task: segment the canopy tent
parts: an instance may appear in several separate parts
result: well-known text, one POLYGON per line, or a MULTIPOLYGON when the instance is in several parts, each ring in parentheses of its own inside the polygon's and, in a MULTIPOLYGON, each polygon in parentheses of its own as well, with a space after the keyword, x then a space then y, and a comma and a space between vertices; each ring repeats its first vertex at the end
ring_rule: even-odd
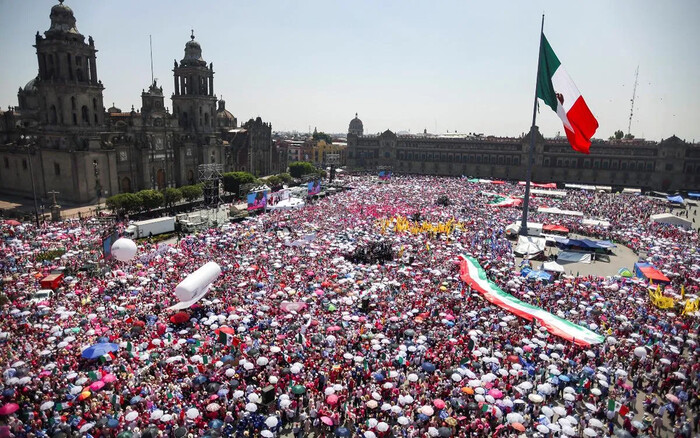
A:
POLYGON ((567 196, 567 192, 563 191, 552 190, 532 189, 530 194, 547 197, 564 198, 567 196))
POLYGON ((284 210, 299 209, 304 207, 305 203, 302 199, 296 198, 290 198, 281 201, 274 205, 268 207, 269 210, 284 210))
POLYGON ((689 197, 693 198, 700 199, 700 192, 689 192, 688 195, 689 197))
POLYGON ((579 217, 583 217, 583 213, 578 211, 560 209, 556 207, 539 207, 538 210, 539 213, 544 213, 564 215, 574 216, 579 217))
MULTIPOLYGON (((531 182, 531 186, 533 187, 547 189, 556 189, 558 184, 554 183, 537 183, 531 182)), ((522 186, 526 186, 526 181, 519 181, 518 184, 522 186)))
POLYGON ((550 261, 543 263, 543 269, 546 271, 552 272, 563 273, 565 272, 564 268, 558 263, 554 261, 550 261))
POLYGON ((557 256, 557 262, 580 263, 591 263, 592 259, 591 254, 584 252, 564 251, 560 251, 557 256))
POLYGON ((653 281, 659 283, 670 283, 670 279, 657 269, 651 264, 638 262, 639 263, 635 263, 635 275, 640 278, 653 281))
MULTIPOLYGON (((539 223, 527 222, 527 234, 530 236, 537 236, 542 235, 543 225, 539 223)), ((520 230, 521 223, 519 222, 517 223, 513 223, 506 226, 505 231, 507 236, 515 235, 519 234, 520 230)))
POLYGON ((671 213, 660 213, 649 216, 652 223, 657 223, 674 225, 682 227, 688 229, 692 227, 692 223, 690 220, 682 218, 671 213))
POLYGON ((531 236, 519 236, 517 245, 514 251, 516 255, 521 256, 526 256, 530 258, 542 254, 545 248, 546 242, 544 238, 537 237, 531 236))
POLYGON ((552 275, 542 270, 534 270, 528 267, 526 267, 521 270, 521 275, 526 278, 532 280, 538 280, 551 281, 552 275))
POLYGON ((684 200, 680 195, 677 195, 673 196, 669 196, 668 195, 667 200, 672 203, 677 203, 681 204, 685 201, 684 200))
POLYGON ((565 248, 577 248, 583 250, 594 251, 600 249, 607 249, 614 248, 617 246, 609 241, 595 241, 587 238, 581 239, 575 239, 559 238, 555 237, 555 241, 561 246, 565 248))
POLYGON ((550 224, 546 224, 542 226, 542 231, 554 232, 569 233, 570 230, 566 227, 560 225, 550 224))
POLYGON ((605 228, 609 228, 611 225, 609 221, 589 218, 585 218, 582 220, 582 224, 588 226, 599 226, 605 228))
POLYGON ((460 256, 460 278, 471 287, 483 295, 486 300, 516 315, 529 321, 536 320, 552 334, 580 346, 588 346, 602 343, 605 338, 586 328, 573 323, 550 313, 540 308, 521 301, 500 289, 497 285, 487 278, 485 271, 473 257, 467 256, 460 256))

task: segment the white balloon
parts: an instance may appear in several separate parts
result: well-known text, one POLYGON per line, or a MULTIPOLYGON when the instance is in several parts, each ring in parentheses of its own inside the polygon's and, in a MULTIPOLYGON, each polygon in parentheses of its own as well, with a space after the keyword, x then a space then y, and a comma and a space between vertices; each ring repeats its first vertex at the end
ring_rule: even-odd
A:
POLYGON ((112 256, 118 260, 124 262, 129 261, 134 258, 137 252, 137 246, 135 242, 130 239, 126 238, 120 238, 112 244, 111 251, 112 256))

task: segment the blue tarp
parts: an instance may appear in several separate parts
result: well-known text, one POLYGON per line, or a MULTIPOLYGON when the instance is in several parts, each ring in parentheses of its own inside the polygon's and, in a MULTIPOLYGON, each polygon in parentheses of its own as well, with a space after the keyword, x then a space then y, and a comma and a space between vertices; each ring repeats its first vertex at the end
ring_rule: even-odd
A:
POLYGON ((669 202, 678 203, 682 203, 684 202, 683 198, 679 195, 675 195, 677 196, 668 196, 667 199, 669 202))
POLYGON ((570 247, 578 247, 586 249, 607 249, 616 247, 616 245, 609 241, 595 241, 587 238, 581 239, 575 239, 555 238, 555 241, 559 244, 570 247))
POLYGON ((546 281, 550 281, 552 277, 550 274, 544 271, 537 270, 533 270, 528 267, 526 267, 521 270, 521 275, 529 279, 540 279, 546 281))
POLYGON ((694 198, 700 198, 700 193, 693 192, 689 192, 688 195, 689 197, 694 198))

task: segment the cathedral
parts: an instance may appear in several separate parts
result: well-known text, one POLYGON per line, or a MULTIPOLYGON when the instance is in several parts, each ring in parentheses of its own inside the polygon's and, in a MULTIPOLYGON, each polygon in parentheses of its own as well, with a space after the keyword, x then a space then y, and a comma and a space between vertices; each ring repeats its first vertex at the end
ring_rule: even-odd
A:
POLYGON ((42 36, 37 32, 35 42, 39 74, 18 91, 18 105, 0 113, 0 192, 22 196, 36 196, 45 200, 55 195, 58 200, 78 204, 93 203, 115 194, 150 189, 161 189, 198 183, 198 166, 205 164, 223 164, 223 171, 246 171, 263 176, 287 171, 286 153, 273 145, 271 124, 258 117, 241 125, 214 92, 214 65, 203 60, 202 49, 193 32, 185 45, 184 57, 173 64, 172 114, 165 105, 163 86, 153 81, 141 94, 141 107, 123 111, 113 105, 105 111, 103 92, 105 88, 98 76, 95 41, 79 33, 73 11, 61 0, 50 11, 51 26, 42 36))

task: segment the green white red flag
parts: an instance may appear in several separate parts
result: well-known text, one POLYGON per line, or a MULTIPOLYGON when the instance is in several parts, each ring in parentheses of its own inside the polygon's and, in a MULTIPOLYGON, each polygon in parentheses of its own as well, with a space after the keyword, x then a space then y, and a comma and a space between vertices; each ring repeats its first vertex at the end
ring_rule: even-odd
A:
POLYGON ((588 154, 592 136, 594 135, 599 125, 596 119, 591 112, 577 87, 569 76, 543 34, 541 38, 537 84, 537 97, 541 99, 556 112, 562 121, 568 141, 574 150, 588 154))
POLYGON ((581 346, 588 346, 592 344, 598 344, 604 342, 604 337, 586 328, 573 323, 550 313, 540 308, 522 301, 503 291, 493 282, 487 278, 486 273, 477 260, 470 256, 460 256, 460 278, 471 287, 481 293, 484 298, 491 303, 511 312, 515 315, 530 321, 535 320, 545 327, 549 333, 581 346))

